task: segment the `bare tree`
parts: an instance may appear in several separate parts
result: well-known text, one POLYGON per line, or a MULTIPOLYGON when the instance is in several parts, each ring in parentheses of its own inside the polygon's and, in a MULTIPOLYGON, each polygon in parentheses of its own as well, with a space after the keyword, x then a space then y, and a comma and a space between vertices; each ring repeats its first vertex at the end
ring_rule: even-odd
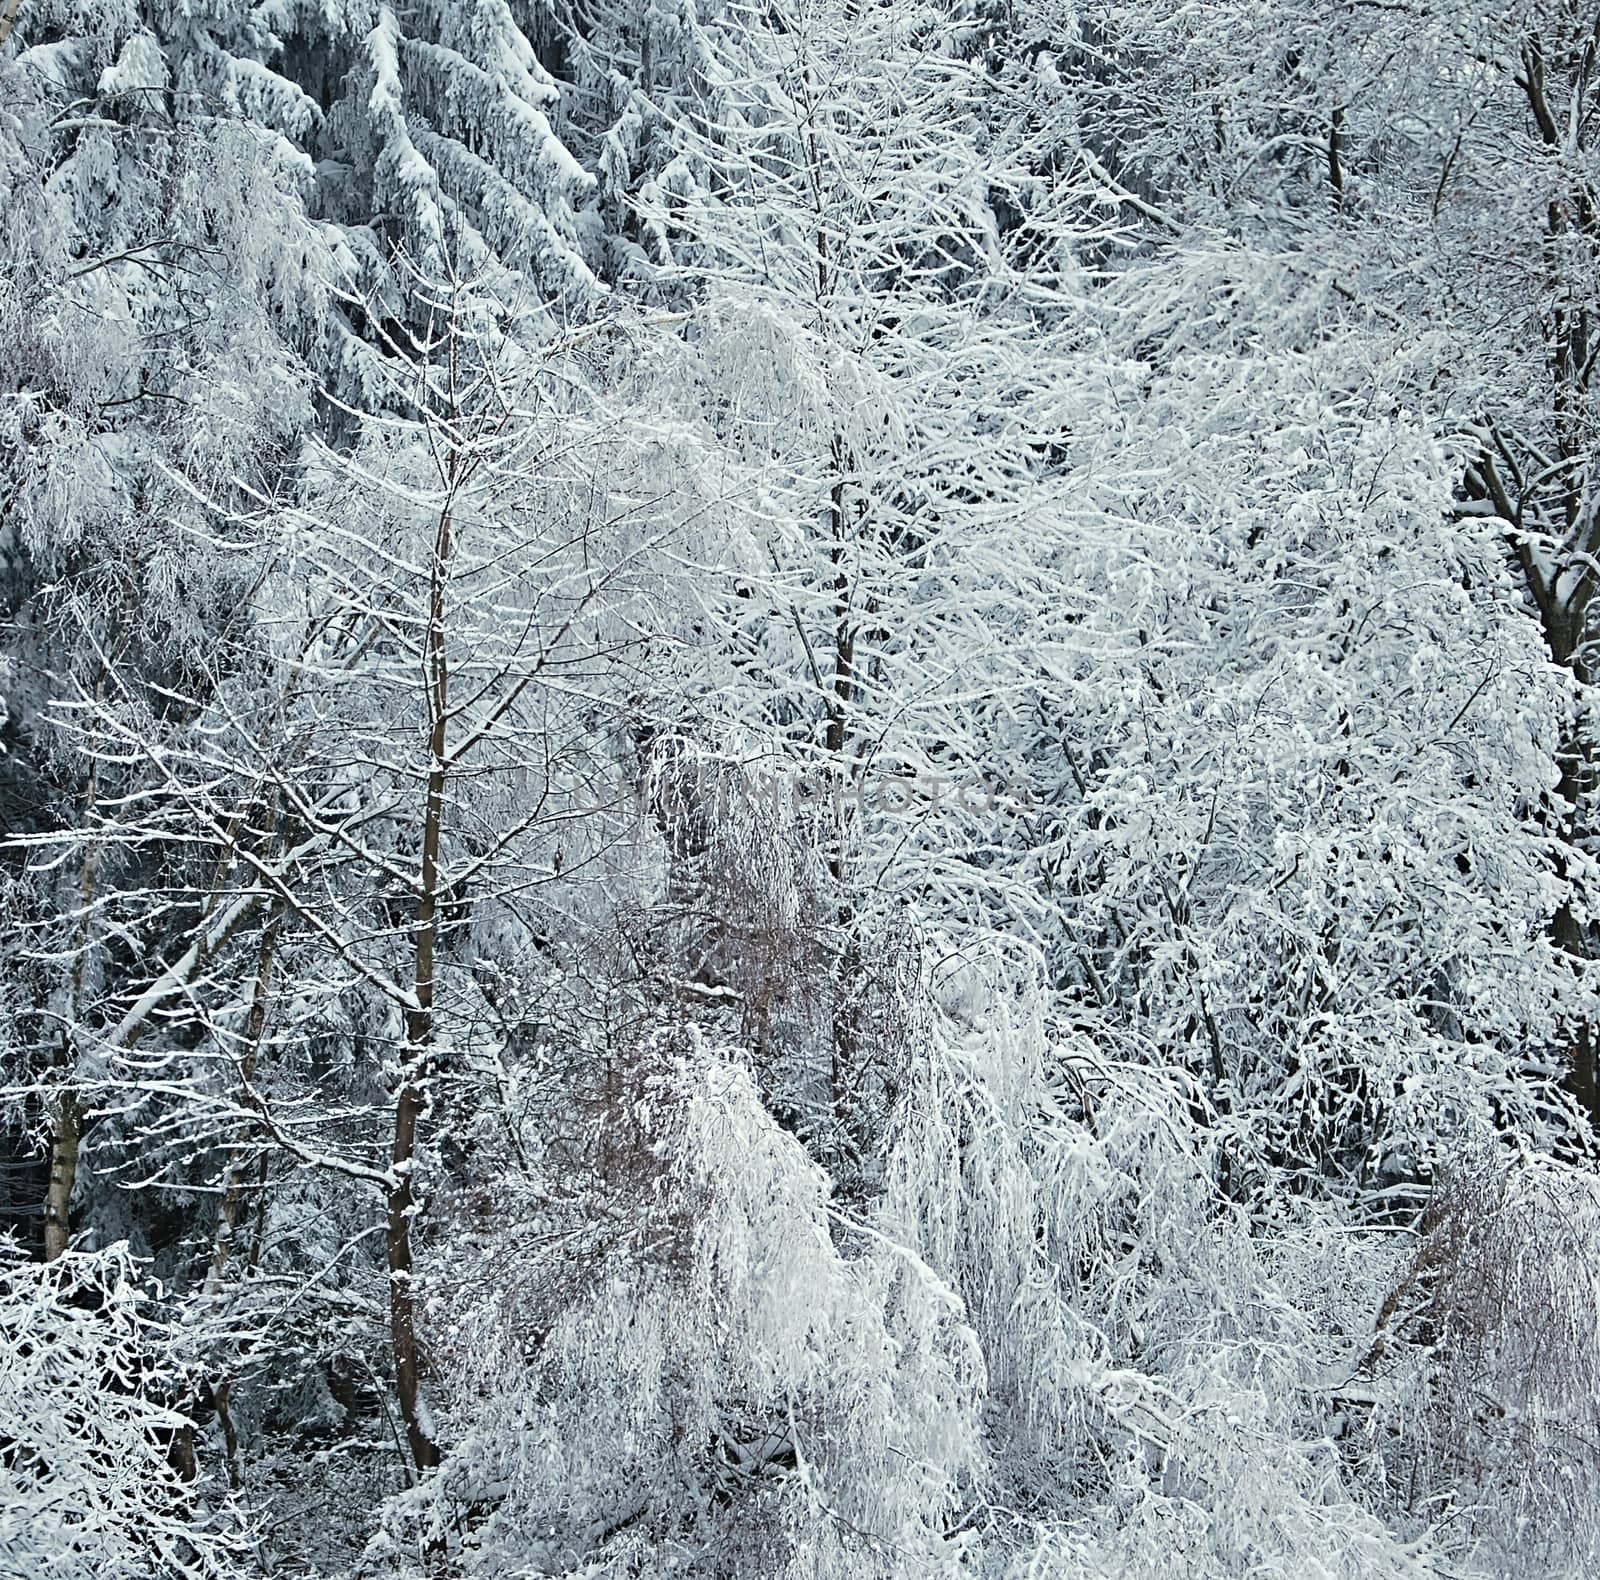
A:
MULTIPOLYGON (((607 515, 603 428, 583 416, 560 372, 573 341, 518 352, 469 280, 413 277, 419 333, 393 329, 373 410, 344 409, 353 443, 312 453, 293 501, 257 496, 252 509, 223 513, 210 547, 253 567, 253 616, 194 685, 155 696, 105 654, 105 684, 60 711, 90 770, 117 776, 78 832, 24 842, 46 864, 65 850, 165 861, 160 883, 108 883, 79 907, 84 924, 64 948, 74 974, 115 928, 166 922, 160 967, 145 982, 64 1014, 64 1036, 83 1053, 69 1101, 161 1108, 160 1131, 218 1159, 216 1227, 202 1291, 210 1302, 223 1296, 250 1169, 267 1155, 343 1182, 382 1209, 392 1368, 411 1461, 422 1472, 438 1462, 414 1289, 427 1129, 440 1072, 462 1081, 499 1032, 485 985, 533 956, 551 886, 580 891, 595 848, 583 844, 598 812, 591 782, 605 775, 606 712, 636 638, 619 608, 645 538, 620 514, 607 515), (328 1034, 354 1024, 355 1087, 340 1093, 274 1052, 274 1022, 290 1043, 328 1034), (387 1141, 374 1133, 376 1087, 386 1087, 387 1141)), ((71 1192, 71 1164, 60 1141, 52 1204, 71 1192)))

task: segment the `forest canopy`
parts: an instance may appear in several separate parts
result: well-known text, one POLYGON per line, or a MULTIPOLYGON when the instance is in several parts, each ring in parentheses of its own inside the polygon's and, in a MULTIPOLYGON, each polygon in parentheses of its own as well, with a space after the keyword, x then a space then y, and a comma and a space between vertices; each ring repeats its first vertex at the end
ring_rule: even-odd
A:
POLYGON ((1600 1573, 1600 714, 1592 599, 1600 579, 1600 12, 1570 0, 90 0, 0 0, 0 1549, 0 1580, 1486 1580, 1600 1573))

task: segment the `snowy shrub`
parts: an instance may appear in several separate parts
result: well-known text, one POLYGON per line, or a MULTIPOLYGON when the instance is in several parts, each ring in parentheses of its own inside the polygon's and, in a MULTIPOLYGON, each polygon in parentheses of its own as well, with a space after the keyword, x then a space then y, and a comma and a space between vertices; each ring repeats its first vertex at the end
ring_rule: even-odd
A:
POLYGON ((224 1511, 208 1509, 202 1487, 183 1479, 166 1450, 189 1423, 164 1403, 159 1364, 167 1338, 138 1282, 138 1269, 122 1246, 101 1253, 71 1252, 46 1265, 0 1261, 0 1575, 15 1580, 212 1580, 238 1573, 243 1546, 224 1511))
POLYGON ((1415 1253, 1385 1301, 1360 1373, 1373 1392, 1363 1445, 1397 1505, 1419 1523, 1449 1524, 1460 1546, 1483 1549, 1491 1565, 1557 1572, 1593 1568, 1600 1556, 1600 1526, 1593 1489, 1600 1474, 1600 1191, 1595 1180, 1531 1153, 1484 1146, 1461 1154, 1439 1177, 1419 1225, 1415 1253))
POLYGON ((470 1573, 632 1574, 626 1554, 646 1540, 656 1573, 696 1572, 696 1554, 716 1550, 725 1575, 926 1576, 958 1561, 962 1543, 946 1533, 964 1490, 984 1472, 978 1411, 984 1372, 958 1298, 912 1249, 872 1223, 850 1221, 830 1203, 827 1176, 765 1112, 741 1054, 707 1048, 693 1028, 662 1031, 628 1052, 591 1106, 576 1105, 566 1141, 547 1148, 530 1177, 507 1185, 508 1216, 486 1235, 476 1277, 466 1284, 460 1266, 429 1297, 438 1356, 462 1435, 436 1481, 405 1501, 369 1560, 392 1562, 396 1540, 457 1542, 470 1573))

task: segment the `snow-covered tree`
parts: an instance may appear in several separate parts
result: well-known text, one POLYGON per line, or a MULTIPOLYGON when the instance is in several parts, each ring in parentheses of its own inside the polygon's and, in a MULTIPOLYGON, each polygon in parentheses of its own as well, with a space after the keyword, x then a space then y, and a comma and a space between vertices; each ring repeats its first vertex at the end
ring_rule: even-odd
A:
POLYGON ((141 1580, 153 1572, 191 1580, 215 1580, 247 1573, 251 1544, 228 1510, 206 1509, 163 1448, 189 1425, 163 1397, 175 1380, 161 1375, 161 1355, 169 1346, 137 1267, 121 1245, 96 1254, 70 1252, 44 1266, 25 1263, 0 1244, 0 1574, 59 1580, 141 1580))
POLYGON ((156 684, 107 657, 105 684, 58 707, 59 724, 103 786, 81 826, 29 842, 41 865, 80 853, 104 874, 81 914, 43 933, 74 977, 104 960, 107 938, 139 941, 138 964, 59 1016, 78 1061, 80 1104, 104 1115, 102 1166, 152 1189, 212 1192, 216 1213, 191 1314, 220 1335, 223 1370, 277 1318, 252 1282, 284 1265, 284 1249, 242 1248, 246 1197, 266 1212, 273 1165, 305 1171, 326 1217, 319 1245, 287 1248, 288 1265, 363 1284, 362 1246, 383 1232, 392 1369, 413 1462, 426 1471, 438 1454, 422 1379, 411 1283, 425 1113, 436 1103, 434 1077, 470 1093, 504 1040, 502 1005, 548 940, 545 891, 569 856, 568 891, 605 855, 581 813, 608 814, 589 781, 607 736, 606 700, 634 640, 620 612, 644 536, 609 505, 602 464, 574 438, 584 410, 563 388, 559 349, 518 365, 495 330, 479 335, 471 285, 414 283, 435 324, 422 353, 390 352, 392 417, 350 412, 361 433, 353 452, 309 455, 295 496, 217 511, 208 544, 253 589, 250 601, 188 685, 156 684))
POLYGON ((431 278, 468 277, 524 335, 547 333, 592 308, 604 293, 588 256, 597 249, 587 215, 594 180, 558 134, 560 87, 545 68, 525 30, 536 18, 522 18, 506 0, 431 0, 424 4, 366 6, 359 24, 347 17, 341 46, 350 68, 329 107, 318 172, 318 207, 335 224, 338 263, 365 303, 339 350, 348 377, 369 403, 383 390, 383 376, 364 355, 407 319, 411 266, 431 278))

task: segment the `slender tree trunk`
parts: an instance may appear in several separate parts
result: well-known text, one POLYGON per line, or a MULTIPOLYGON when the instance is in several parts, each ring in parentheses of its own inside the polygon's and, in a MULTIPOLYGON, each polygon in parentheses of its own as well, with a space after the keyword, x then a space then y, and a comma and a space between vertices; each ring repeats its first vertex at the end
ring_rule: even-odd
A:
MULTIPOLYGON (((59 1094, 50 1150, 50 1167, 45 1207, 44 1260, 54 1261, 67 1251, 71 1232, 71 1200, 75 1186, 83 1115, 73 1082, 76 1064, 75 1023, 79 1012, 90 929, 90 912, 98 877, 93 843, 85 849, 80 882, 80 915, 69 978, 66 1031, 59 1054, 65 1074, 59 1094)), ((92 816, 97 802, 98 774, 92 757, 85 790, 85 818, 92 816)), ((95 707, 103 705, 108 666, 103 662, 96 679, 95 707)))
POLYGON ((414 918, 413 1005, 406 1017, 406 1045, 401 1087, 397 1101, 391 1164, 394 1182, 388 1196, 387 1251, 390 1276, 391 1338, 398 1396, 413 1460, 419 1472, 437 1466, 440 1456, 421 1388, 414 1299, 411 1224, 416 1204, 412 1184, 419 1124, 427 1105, 427 1063, 433 1039, 440 842, 447 768, 448 666, 445 639, 445 594, 452 544, 452 519, 448 508, 441 514, 436 537, 425 656, 430 724, 419 887, 414 918))
POLYGON ((45 1208, 44 1256, 47 1261, 59 1258, 67 1249, 71 1231, 70 1204, 75 1182, 79 1150, 81 1114, 77 1096, 70 1086, 63 1086, 59 1093, 56 1118, 51 1144, 50 1167, 45 1208))
MULTIPOLYGON (((232 1144, 217 1215, 212 1258, 203 1291, 208 1299, 220 1294, 235 1241, 239 1215, 244 1195, 250 1127, 242 1124, 232 1144)), ((248 1088, 255 1075, 266 1024, 275 954, 286 907, 282 895, 274 896, 259 947, 256 974, 244 1033, 245 1049, 240 1070, 242 1084, 248 1088)))
MULTIPOLYGON (((1563 747, 1558 794, 1573 806, 1571 821, 1561 832, 1560 849, 1576 852, 1586 844, 1590 835, 1590 801, 1593 789, 1593 746, 1581 717, 1563 747)), ((1567 1023, 1564 1048, 1565 1084, 1588 1116, 1592 1126, 1600 1131, 1600 1069, 1597 1065, 1595 1029, 1588 1017, 1575 1017, 1567 1023)), ((1552 918, 1551 933, 1555 944, 1577 961, 1589 963, 1596 959, 1596 941, 1591 931, 1580 922, 1570 902, 1564 902, 1552 918)), ((1567 660, 1585 691, 1589 684, 1582 667, 1567 660)))
MULTIPOLYGON (((843 946, 835 968, 831 1030, 830 1092, 838 1140, 853 1162, 859 1162, 862 1149, 855 1094, 861 1061, 861 998, 862 950, 855 907, 843 896, 845 831, 841 815, 829 857, 829 870, 840 896, 836 915, 843 946)), ((834 637, 831 689, 826 699, 825 748, 839 787, 848 783, 849 714, 855 700, 856 624, 852 586, 845 559, 847 540, 847 453, 843 440, 835 434, 830 445, 834 479, 829 495, 830 558, 834 569, 833 596, 834 637)), ((818 229, 819 293, 825 285, 826 232, 818 229)))
POLYGON ((425 1103, 419 1061, 413 1055, 397 1105, 393 1157, 396 1181, 388 1196, 387 1245, 390 1286, 391 1339, 397 1390, 413 1461, 419 1472, 433 1468, 440 1462, 431 1420, 422 1398, 412 1281, 413 1265, 410 1230, 414 1199, 410 1182, 419 1122, 425 1103))

